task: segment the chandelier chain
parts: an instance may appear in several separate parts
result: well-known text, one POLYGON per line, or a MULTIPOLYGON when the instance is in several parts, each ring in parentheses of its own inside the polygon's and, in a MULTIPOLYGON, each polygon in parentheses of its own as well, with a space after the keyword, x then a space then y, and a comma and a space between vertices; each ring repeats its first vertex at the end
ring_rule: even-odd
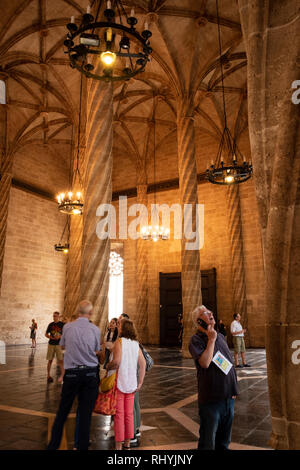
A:
POLYGON ((224 118, 224 123, 226 129, 227 127, 227 120, 226 109, 225 100, 224 81, 223 71, 222 58, 222 50, 221 39, 220 26, 219 13, 218 4, 218 0, 216 0, 216 10, 217 14, 218 30, 219 53, 220 67, 221 71, 222 91, 223 104, 224 118))

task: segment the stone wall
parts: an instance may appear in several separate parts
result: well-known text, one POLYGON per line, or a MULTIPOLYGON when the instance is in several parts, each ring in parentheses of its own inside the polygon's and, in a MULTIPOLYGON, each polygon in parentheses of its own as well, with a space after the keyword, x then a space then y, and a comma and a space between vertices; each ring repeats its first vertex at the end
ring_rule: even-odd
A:
MULTIPOLYGON (((226 194, 227 188, 206 183, 198 185, 198 204, 204 204, 204 245, 200 252, 200 259, 201 269, 206 270, 215 267, 217 272, 217 297, 218 315, 228 328, 232 320, 233 310, 231 280, 231 263, 227 224, 226 194)), ((244 247, 248 321, 250 337, 250 346, 255 347, 264 347, 264 324, 263 271, 261 246, 255 195, 252 179, 240 186, 244 247)), ((181 242, 173 239, 172 220, 171 216, 171 240, 154 243, 146 240, 148 247, 148 307, 149 329, 149 344, 159 344, 160 325, 159 316, 159 272, 181 272, 181 242)), ((134 318, 138 314, 136 310, 136 286, 138 282, 136 275, 136 241, 128 239, 119 241, 124 243, 124 311, 134 318)), ((179 190, 171 190, 157 193, 157 203, 161 204, 165 203, 171 205, 179 202, 179 190)), ((149 211, 149 204, 153 203, 153 194, 149 194, 148 199, 148 213, 149 211)), ((136 198, 129 198, 128 207, 136 202, 136 198)), ((118 202, 115 203, 118 221, 118 202)), ((128 223, 135 218, 128 217, 128 223)))
MULTIPOLYGON (((66 222, 66 217, 58 212, 57 207, 55 203, 17 189, 12 188, 10 196, 2 288, 0 300, 0 335, 2 340, 9 344, 26 344, 31 342, 29 338, 29 326, 33 317, 38 322, 38 343, 47 341, 44 334, 47 325, 52 319, 53 310, 63 311, 65 280, 65 255, 54 251, 54 244, 59 242, 66 222)), ((68 179, 68 164, 70 149, 68 145, 62 146, 58 150, 57 146, 26 145, 14 155, 13 172, 13 177, 53 194, 65 190, 68 179)))
POLYGON ((54 244, 59 241, 65 222, 65 216, 57 213, 56 204, 13 188, 10 197, 3 277, 2 292, 0 299, 0 339, 9 344, 31 344, 29 327, 33 318, 38 322, 37 343, 47 341, 44 335, 48 323, 52 321, 52 314, 55 310, 62 311, 64 298, 66 255, 54 251, 54 244))

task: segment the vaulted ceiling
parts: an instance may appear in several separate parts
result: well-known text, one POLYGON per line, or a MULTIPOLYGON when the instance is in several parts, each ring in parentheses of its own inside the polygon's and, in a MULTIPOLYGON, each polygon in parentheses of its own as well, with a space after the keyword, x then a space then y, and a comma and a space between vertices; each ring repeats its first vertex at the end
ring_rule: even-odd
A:
MULTIPOLYGON (((156 140, 157 148, 168 148, 171 142, 176 150, 176 101, 179 95, 190 93, 194 96, 195 112, 195 126, 198 145, 205 136, 217 143, 221 135, 223 123, 223 110, 218 42, 218 31, 215 0, 123 0, 126 9, 135 8, 135 13, 139 21, 137 30, 141 31, 146 19, 152 32, 151 45, 153 52, 151 59, 144 72, 127 82, 117 82, 114 86, 114 158, 119 163, 125 152, 134 169, 137 161, 151 154, 152 121, 155 115, 157 136, 156 140)), ((72 16, 78 19, 86 10, 88 3, 92 8, 97 0, 1 0, 0 5, 0 75, 7 78, 7 102, 14 109, 13 118, 9 122, 9 144, 11 153, 24 145, 41 142, 50 146, 54 152, 56 147, 70 143, 72 136, 72 124, 77 124, 79 109, 80 72, 70 68, 63 44, 66 34, 66 25, 72 16)), ((222 48, 222 58, 225 74, 226 103, 229 119, 229 127, 236 136, 241 136, 247 128, 246 57, 243 43, 237 2, 233 0, 223 0, 219 2, 222 48)))

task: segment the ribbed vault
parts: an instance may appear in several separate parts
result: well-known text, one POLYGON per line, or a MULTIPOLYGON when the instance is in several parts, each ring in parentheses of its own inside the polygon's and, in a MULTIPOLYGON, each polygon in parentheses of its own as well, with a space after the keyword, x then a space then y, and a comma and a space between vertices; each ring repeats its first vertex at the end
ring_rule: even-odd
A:
MULTIPOLYGON (((217 144, 223 126, 223 118, 215 0, 160 0, 154 1, 128 0, 123 2, 128 10, 134 6, 141 30, 146 19, 153 34, 151 41, 153 53, 145 72, 125 83, 117 83, 114 87, 114 171, 122 162, 129 161, 134 172, 145 159, 151 167, 152 153, 150 134, 154 99, 156 100, 157 150, 162 151, 174 143, 174 173, 177 169, 176 142, 176 100, 189 91, 194 95, 196 144, 201 148, 201 141, 207 135, 217 144)), ((7 101, 14 118, 8 130, 9 151, 12 155, 25 145, 34 144, 57 146, 68 144, 75 138, 78 121, 80 74, 69 67, 63 46, 66 30, 65 26, 71 16, 80 17, 88 4, 86 0, 23 0, 1 1, 0 46, 0 71, 7 84, 7 101)), ((229 0, 223 0, 221 4, 220 16, 222 45, 222 59, 225 71, 225 89, 230 129, 239 137, 247 127, 246 70, 246 57, 243 45, 237 5, 229 0)), ((202 159, 196 163, 203 170, 209 162, 202 159)), ((164 179, 163 168, 158 175, 160 180, 164 179)), ((68 171, 69 159, 65 157, 66 171, 68 171)), ((147 182, 152 180, 150 169, 147 182)), ((96 1, 90 1, 92 7, 96 1)))

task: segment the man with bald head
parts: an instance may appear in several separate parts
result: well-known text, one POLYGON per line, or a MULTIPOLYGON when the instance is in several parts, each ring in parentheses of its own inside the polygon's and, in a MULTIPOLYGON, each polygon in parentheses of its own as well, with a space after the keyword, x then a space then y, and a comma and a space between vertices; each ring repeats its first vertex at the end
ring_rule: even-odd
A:
POLYGON ((93 309, 93 305, 88 300, 84 300, 79 303, 77 310, 78 317, 75 321, 68 323, 64 326, 62 337, 59 344, 65 349, 64 362, 65 373, 63 381, 63 385, 60 405, 53 425, 50 443, 47 450, 54 450, 58 449, 61 441, 63 430, 63 426, 72 407, 73 402, 76 396, 78 397, 79 424, 78 443, 78 450, 87 450, 89 445, 89 437, 91 418, 92 413, 98 393, 99 379, 99 364, 97 355, 100 353, 100 329, 90 322, 93 309))
POLYGON ((204 305, 200 305, 193 312, 193 320, 198 331, 192 336, 189 346, 189 350, 194 359, 197 370, 198 388, 198 399, 200 423, 198 450, 227 450, 231 439, 231 433, 234 411, 234 400, 238 392, 236 373, 232 363, 231 355, 227 344, 223 335, 214 330, 215 320, 212 312, 207 309, 204 305))

